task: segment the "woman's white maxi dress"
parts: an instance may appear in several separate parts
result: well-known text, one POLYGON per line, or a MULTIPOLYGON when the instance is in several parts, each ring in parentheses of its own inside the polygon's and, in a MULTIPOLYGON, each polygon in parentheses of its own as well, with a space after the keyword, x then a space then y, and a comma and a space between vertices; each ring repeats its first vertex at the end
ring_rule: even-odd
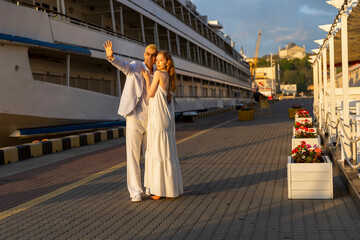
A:
POLYGON ((175 122, 173 108, 167 101, 167 93, 159 84, 154 97, 149 99, 147 134, 147 148, 145 158, 145 164, 144 185, 146 188, 146 193, 165 197, 177 197, 183 193, 183 188, 181 172, 177 152, 175 136, 175 122))

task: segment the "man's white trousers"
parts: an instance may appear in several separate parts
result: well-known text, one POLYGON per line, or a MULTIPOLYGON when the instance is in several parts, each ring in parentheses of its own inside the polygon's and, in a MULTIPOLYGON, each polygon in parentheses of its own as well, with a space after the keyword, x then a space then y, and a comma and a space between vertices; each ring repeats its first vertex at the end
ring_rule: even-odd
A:
POLYGON ((147 121, 143 121, 139 120, 132 116, 126 116, 126 142, 127 164, 127 184, 130 195, 130 199, 136 195, 143 193, 143 189, 141 181, 140 159, 141 151, 141 145, 143 148, 143 153, 145 156, 146 144, 146 133, 147 121))

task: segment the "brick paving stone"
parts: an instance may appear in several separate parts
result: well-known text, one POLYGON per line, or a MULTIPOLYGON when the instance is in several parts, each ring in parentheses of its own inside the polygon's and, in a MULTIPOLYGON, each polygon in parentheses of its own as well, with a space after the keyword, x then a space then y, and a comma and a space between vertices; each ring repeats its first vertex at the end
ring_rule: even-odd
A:
MULTIPOLYGON (((0 237, 6 239, 243 239, 358 239, 360 232, 360 215, 340 179, 334 171, 334 200, 291 200, 287 198, 286 158, 290 151, 293 120, 288 119, 287 108, 296 102, 284 101, 272 105, 274 112, 273 116, 256 116, 254 121, 244 122, 237 121, 235 111, 229 112, 198 120, 190 124, 177 124, 177 138, 181 139, 220 123, 232 120, 226 124, 195 137, 178 145, 178 150, 184 185, 184 195, 176 199, 164 199, 155 201, 144 195, 142 203, 131 203, 126 187, 126 168, 122 168, 98 178, 29 209, 0 221, 0 237)), ((27 172, 0 179, 0 188, 4 194, 0 196, 1 209, 7 209, 17 204, 68 184, 119 163, 119 158, 124 158, 124 145, 111 148, 67 160, 27 172)), ((311 109, 312 101, 303 101, 306 108, 311 109)))

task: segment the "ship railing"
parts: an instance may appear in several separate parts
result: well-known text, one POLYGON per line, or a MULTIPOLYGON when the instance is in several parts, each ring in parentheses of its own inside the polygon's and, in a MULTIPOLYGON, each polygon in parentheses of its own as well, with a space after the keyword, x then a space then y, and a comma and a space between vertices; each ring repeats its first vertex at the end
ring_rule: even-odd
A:
MULTIPOLYGON (((38 11, 42 11, 48 13, 51 18, 61 21, 71 23, 87 28, 104 33, 111 35, 113 35, 119 38, 125 39, 129 41, 134 42, 141 45, 145 45, 147 44, 137 39, 127 36, 124 35, 114 31, 109 28, 105 28, 101 26, 72 17, 68 16, 56 11, 51 10, 47 8, 35 5, 20 1, 12 0, 3 0, 5 1, 13 3, 19 5, 27 7, 32 8, 38 11)), ((232 57, 237 60, 239 64, 243 65, 247 63, 245 62, 240 54, 233 50, 232 57), (234 52, 236 52, 236 56, 235 57, 234 52)), ((226 52, 227 54, 231 55, 230 53, 226 52)))
MULTIPOLYGON (((145 46, 147 44, 143 42, 134 38, 115 32, 110 29, 102 27, 98 25, 91 23, 72 17, 63 14, 59 12, 55 11, 39 6, 27 3, 21 1, 9 0, 5 0, 5 1, 13 3, 19 5, 27 7, 32 8, 38 11, 42 11, 48 13, 49 17, 56 20, 63 22, 65 22, 77 25, 90 29, 110 35, 112 35, 122 39, 126 39, 128 41, 133 42, 137 44, 145 46)), ((243 79, 240 79, 240 76, 237 74, 229 74, 232 76, 242 82, 247 82, 243 79)), ((174 54, 178 57, 185 60, 189 60, 185 57, 179 56, 180 55, 174 54)), ((243 64, 246 62, 239 62, 243 64)))
POLYGON ((40 6, 35 5, 20 1, 10 0, 5 0, 5 1, 13 3, 17 5, 22 6, 28 7, 36 10, 37 11, 42 11, 48 13, 51 18, 61 21, 71 23, 94 30, 118 37, 145 46, 145 43, 134 38, 129 37, 119 33, 115 32, 110 29, 105 28, 101 26, 91 23, 72 17, 63 14, 40 6))
MULTIPOLYGON (((81 89, 113 96, 117 96, 115 90, 111 87, 113 81, 99 78, 87 77, 82 77, 78 76, 76 77, 72 76, 70 79, 70 87, 78 88, 81 89)), ((33 79, 39 81, 65 86, 67 86, 66 74, 46 73, 33 72, 33 79)))
MULTIPOLYGON (((358 177, 360 177, 360 112, 360 102, 356 102, 356 108, 352 107, 350 109, 353 114, 349 114, 350 120, 348 124, 344 122, 343 116, 343 112, 341 106, 336 107, 335 119, 331 119, 331 111, 326 111, 322 106, 321 111, 324 118, 322 122, 318 122, 318 126, 322 126, 320 128, 321 132, 325 138, 324 142, 334 150, 338 151, 341 155, 339 161, 346 162, 348 166, 358 171, 358 177), (350 150, 346 151, 347 146, 350 150)), ((314 109, 314 113, 317 112, 318 108, 314 109)), ((315 118, 319 121, 318 117, 315 118)))

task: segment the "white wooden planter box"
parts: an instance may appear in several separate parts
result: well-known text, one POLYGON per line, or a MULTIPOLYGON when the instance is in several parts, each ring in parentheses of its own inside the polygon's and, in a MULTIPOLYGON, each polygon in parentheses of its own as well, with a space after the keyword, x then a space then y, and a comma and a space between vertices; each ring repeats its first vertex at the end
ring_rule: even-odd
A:
POLYGON ((295 123, 298 122, 302 122, 306 120, 308 120, 308 122, 312 122, 312 118, 310 117, 298 117, 296 113, 295 118, 295 123))
MULTIPOLYGON (((315 134, 317 134, 317 132, 316 128, 307 128, 309 129, 313 129, 315 134)), ((293 137, 295 134, 295 127, 293 127, 293 137)))
POLYGON ((323 157, 324 161, 323 163, 294 163, 293 159, 290 155, 288 158, 287 170, 288 186, 288 199, 333 199, 333 183, 332 164, 327 155, 323 157))
POLYGON ((312 146, 316 144, 319 146, 320 146, 321 140, 320 142, 320 137, 318 134, 316 138, 295 138, 293 135, 292 142, 292 146, 291 150, 295 148, 299 145, 300 145, 302 141, 305 141, 307 145, 308 144, 312 145, 312 146))

